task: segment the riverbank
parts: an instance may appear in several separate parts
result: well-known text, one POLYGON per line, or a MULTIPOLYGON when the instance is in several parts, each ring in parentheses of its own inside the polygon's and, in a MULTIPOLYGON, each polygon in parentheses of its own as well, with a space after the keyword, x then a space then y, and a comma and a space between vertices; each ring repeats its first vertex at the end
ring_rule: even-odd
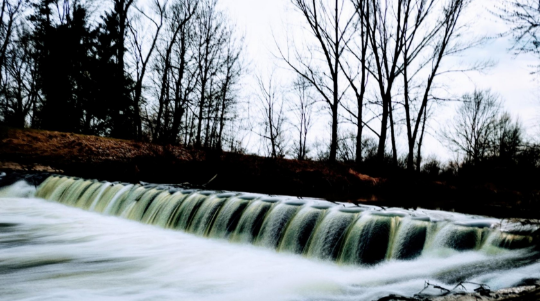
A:
POLYGON ((227 190, 321 198, 336 202, 368 203, 373 205, 412 208, 420 207, 494 216, 504 218, 513 217, 534 218, 540 208, 535 200, 540 192, 522 192, 494 187, 489 183, 482 185, 456 185, 409 175, 395 175, 387 177, 372 177, 363 173, 352 164, 337 163, 332 165, 322 162, 273 159, 250 155, 200 150, 170 145, 164 146, 147 143, 67 133, 26 129, 16 129, 1 127, 0 132, 0 171, 48 172, 113 181, 167 183, 216 190, 227 190))
POLYGON ((537 279, 535 285, 526 285, 492 291, 481 286, 474 292, 468 292, 462 291, 447 293, 442 290, 441 296, 437 297, 423 295, 411 297, 407 297, 395 295, 390 295, 379 299, 376 301, 476 301, 480 300, 495 301, 533 301, 540 300, 540 284, 537 279))

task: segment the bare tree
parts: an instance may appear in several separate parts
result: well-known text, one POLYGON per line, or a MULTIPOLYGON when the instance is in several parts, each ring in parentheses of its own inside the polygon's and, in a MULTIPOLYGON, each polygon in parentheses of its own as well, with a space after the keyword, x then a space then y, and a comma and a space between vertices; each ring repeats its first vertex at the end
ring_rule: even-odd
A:
MULTIPOLYGON (((404 102, 404 107, 406 119, 407 137, 409 150, 407 160, 407 169, 414 170, 414 152, 417 147, 420 154, 421 144, 418 140, 419 135, 422 140, 427 118, 427 107, 432 98, 431 93, 437 76, 441 74, 441 62, 448 56, 461 52, 478 44, 478 42, 461 44, 458 38, 465 27, 457 25, 460 18, 470 1, 466 0, 449 0, 439 7, 440 15, 435 22, 423 24, 419 21, 409 24, 405 24, 409 30, 404 30, 403 64, 404 102), (411 84, 415 77, 426 77, 415 89, 411 84), (420 102, 416 112, 412 111, 415 95, 420 102), (420 75, 421 70, 427 70, 427 76, 420 75), (427 25, 425 29, 421 27, 427 25), (423 53, 426 58, 422 58, 423 53)), ((406 8, 418 12, 418 16, 412 20, 420 20, 430 15, 429 6, 426 11, 422 11, 423 6, 415 6, 406 8)), ((434 6, 431 10, 437 10, 434 6)))
POLYGON ((514 40, 514 44, 513 49, 518 53, 531 53, 540 54, 540 38, 539 34, 540 22, 540 2, 536 0, 502 0, 501 2, 495 5, 495 11, 492 12, 503 21, 507 23, 511 28, 505 34, 512 36, 514 40))
POLYGON ((216 0, 197 1, 191 0, 176 0, 172 4, 171 13, 166 16, 166 29, 158 47, 158 54, 154 63, 154 91, 157 101, 148 118, 153 140, 163 143, 182 143, 199 147, 222 149, 226 124, 237 116, 233 110, 237 102, 236 89, 244 69, 242 57, 243 49, 243 37, 237 34, 236 28, 222 11, 218 9, 216 0))
POLYGON ((345 0, 326 1, 322 0, 291 0, 296 9, 301 13, 311 35, 314 40, 313 46, 302 49, 295 47, 293 57, 286 53, 278 46, 281 58, 299 75, 305 78, 314 88, 330 108, 332 121, 331 126, 331 137, 329 161, 335 162, 336 158, 338 139, 338 110, 345 91, 340 85, 341 64, 347 44, 350 39, 353 20, 353 14, 348 14, 345 0))
MULTIPOLYGON (((501 0, 501 2, 495 5, 495 9, 491 12, 498 17, 508 25, 509 29, 503 34, 506 36, 511 36, 515 42, 511 49, 517 54, 527 53, 531 53, 538 56, 540 55, 540 2, 536 0, 501 0)), ((540 64, 537 64, 534 73, 538 74, 540 70, 540 64)), ((536 123, 537 128, 540 128, 540 123, 536 123)))
POLYGON ((143 87, 146 76, 148 65, 151 60, 159 38, 160 32, 164 23, 165 11, 167 6, 167 2, 162 4, 157 0, 152 1, 152 8, 154 11, 157 20, 154 20, 154 17, 144 12, 143 10, 136 8, 140 15, 150 22, 155 28, 154 34, 150 38, 150 43, 149 48, 145 52, 143 48, 145 44, 145 36, 141 33, 146 30, 143 28, 137 28, 133 21, 129 23, 129 28, 131 35, 132 52, 134 57, 135 75, 135 84, 133 94, 133 106, 135 109, 136 118, 137 136, 138 140, 142 138, 142 129, 141 112, 140 108, 143 100, 143 87))
POLYGON ((514 160, 520 151, 524 143, 523 130, 522 126, 518 120, 514 121, 508 112, 503 112, 498 118, 493 139, 493 143, 492 155, 506 160, 514 160))
POLYGON ((357 154, 357 142, 358 140, 355 133, 351 131, 340 132, 339 138, 338 149, 338 159, 343 162, 355 161, 357 154))
MULTIPOLYGON (((373 60, 368 70, 373 79, 375 80, 382 108, 381 119, 381 125, 379 135, 378 156, 379 160, 383 160, 385 153, 388 127, 390 124, 392 139, 394 160, 397 164, 397 157, 395 146, 394 126, 392 112, 392 95, 394 87, 402 71, 401 66, 400 55, 404 47, 404 27, 411 15, 405 8, 404 2, 410 2, 413 0, 399 0, 395 1, 379 0, 370 1, 366 4, 360 0, 352 1, 357 9, 357 13, 363 21, 362 23, 365 27, 365 33, 369 39, 369 45, 373 56, 373 60)), ((426 6, 435 1, 431 0, 426 6)))
POLYGON ((443 134, 443 137, 454 151, 461 153, 465 156, 465 161, 477 164, 489 157, 500 157, 510 153, 515 154, 521 142, 521 130, 518 123, 513 123, 509 115, 502 111, 502 104, 498 96, 488 90, 480 91, 477 90, 472 93, 463 96, 463 102, 457 110, 453 123, 443 134))
MULTIPOLYGON (((2 0, 2 5, 0 13, 0 70, 4 66, 9 45, 11 44, 17 21, 23 6, 24 1, 20 0, 13 1, 7 0, 2 0)), ((0 77, 0 82, 2 80, 0 77)))
MULTIPOLYGON (((17 30, 16 37, 12 40, 7 48, 4 65, 1 70, 0 107, 0 116, 3 116, 3 121, 7 124, 18 127, 23 127, 28 124, 27 119, 31 112, 35 113, 40 97, 37 85, 37 69, 36 62, 33 58, 34 52, 32 45, 29 39, 29 33, 26 27, 22 25, 17 30)), ((31 117, 30 126, 34 123, 31 117)))
POLYGON ((200 4, 201 8, 196 17, 197 25, 196 57, 195 57, 197 68, 199 96, 198 107, 196 110, 197 120, 197 130, 195 140, 195 146, 202 147, 202 132, 207 118, 210 118, 205 110, 210 107, 212 85, 213 77, 218 73, 219 67, 218 58, 222 49, 225 38, 223 30, 225 21, 222 13, 217 10, 217 0, 205 0, 200 4))
POLYGON ((285 127, 286 117, 284 111, 283 95, 279 86, 276 87, 276 82, 274 76, 274 72, 272 72, 267 80, 265 80, 260 76, 257 77, 258 90, 257 97, 261 122, 262 131, 258 134, 263 140, 267 146, 267 153, 273 158, 283 157, 286 153, 285 127))
POLYGON ((235 88, 243 71, 242 55, 243 51, 243 38, 238 34, 235 26, 222 11, 217 8, 217 0, 206 0, 198 3, 199 7, 194 19, 194 25, 191 29, 194 38, 192 51, 193 55, 194 70, 193 74, 196 81, 196 91, 198 95, 194 97, 193 105, 189 108, 196 121, 192 123, 194 135, 189 135, 195 147, 216 148, 221 148, 225 123, 235 116, 232 110, 236 102, 235 88))
POLYGON ((341 60, 340 66, 354 93, 355 99, 356 111, 343 104, 342 107, 350 114, 352 123, 357 127, 356 135, 355 160, 358 164, 362 162, 362 140, 364 127, 367 127, 378 136, 378 133, 372 130, 363 117, 364 113, 365 99, 366 92, 369 76, 370 52, 369 51, 369 37, 367 34, 367 29, 366 22, 369 22, 367 10, 369 9, 369 4, 368 0, 359 0, 354 2, 356 15, 356 19, 354 25, 354 31, 356 34, 347 44, 347 50, 357 64, 353 67, 349 60, 341 60))
POLYGON ((171 13, 166 16, 167 21, 167 31, 162 43, 162 49, 158 49, 158 56, 155 68, 159 75, 158 90, 158 104, 157 115, 152 124, 152 136, 154 141, 168 142, 173 143, 177 142, 180 129, 181 121, 185 112, 189 96, 194 89, 194 76, 190 76, 193 71, 190 65, 192 61, 192 56, 189 48, 193 46, 193 35, 190 33, 191 21, 197 10, 197 3, 192 0, 179 0, 172 3, 170 10, 171 13))
POLYGON ((243 37, 236 39, 233 36, 233 32, 230 32, 230 35, 226 45, 225 54, 223 60, 220 84, 218 108, 217 108, 216 113, 215 124, 217 129, 216 144, 217 142, 216 148, 222 150, 223 148, 223 143, 224 129, 228 120, 233 120, 236 116, 233 111, 235 109, 236 101, 234 88, 238 83, 244 71, 244 65, 241 57, 243 50, 243 37))
POLYGON ((35 113, 40 96, 38 92, 37 83, 37 67, 34 58, 34 50, 33 45, 30 40, 31 32, 21 16, 25 13, 25 6, 23 1, 10 1, 6 0, 2 2, 2 10, 0 14, 0 103, 0 116, 6 124, 18 127, 23 127, 28 125, 28 120, 32 126, 34 113, 31 119, 27 120, 28 116, 33 112, 35 113))
POLYGON ((291 110, 295 117, 296 121, 293 125, 298 132, 298 139, 293 149, 296 159, 301 160, 306 160, 308 151, 307 144, 307 139, 308 133, 313 124, 313 110, 316 102, 312 97, 310 84, 304 77, 298 76, 296 80, 293 84, 293 91, 295 98, 291 105, 291 110))
POLYGON ((407 168, 413 171, 415 151, 420 154, 424 131, 428 117, 426 110, 431 101, 437 98, 433 96, 436 78, 445 73, 476 70, 488 66, 481 64, 457 70, 441 70, 442 61, 446 58, 476 46, 484 40, 478 39, 473 42, 462 42, 462 35, 467 26, 458 23, 471 0, 446 0, 442 1, 430 0, 378 0, 366 2, 361 0, 353 0, 357 9, 357 14, 361 20, 368 38, 372 59, 369 64, 364 64, 375 81, 381 105, 381 126, 379 136, 378 156, 380 161, 384 156, 389 128, 392 146, 393 162, 397 165, 396 128, 399 116, 397 116, 398 105, 402 105, 407 135, 408 151, 407 168))

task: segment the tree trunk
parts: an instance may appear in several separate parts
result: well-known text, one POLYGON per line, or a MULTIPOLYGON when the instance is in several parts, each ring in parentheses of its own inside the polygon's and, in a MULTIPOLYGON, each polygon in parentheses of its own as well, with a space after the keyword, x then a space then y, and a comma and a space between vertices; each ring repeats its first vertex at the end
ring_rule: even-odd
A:
POLYGON ((421 154, 421 148, 423 143, 423 139, 425 130, 425 126, 427 118, 427 107, 424 111, 423 121, 421 133, 419 140, 417 152, 417 158, 416 167, 418 172, 420 172, 421 168, 421 163, 422 159, 421 154))
MULTIPOLYGON (((209 147, 210 131, 210 125, 212 117, 213 98, 215 97, 211 96, 210 97, 207 107, 206 120, 205 130, 204 147, 207 148, 209 147)), ((210 84, 211 90, 213 85, 213 84, 211 80, 210 84)), ((209 95, 212 95, 214 91, 210 90, 211 94, 209 95)))
POLYGON ((390 122, 391 134, 392 154, 393 167, 397 167, 398 164, 396 143, 395 138, 394 124, 393 115, 393 109, 391 103, 392 102, 388 102, 389 106, 389 112, 390 122))
MULTIPOLYGON (((362 138, 363 126, 362 122, 363 110, 363 91, 362 91, 361 96, 357 98, 357 127, 356 148, 356 156, 355 160, 357 165, 361 164, 363 159, 362 156, 362 138)), ((361 84, 362 86, 362 90, 363 90, 364 86, 364 79, 363 79, 361 84)))
POLYGON ((385 94, 382 99, 382 106, 383 110, 382 113, 381 128, 378 147, 377 156, 379 162, 381 163, 384 161, 385 153, 386 140, 387 136, 388 118, 389 113, 388 110, 389 100, 390 102, 390 98, 389 96, 385 94))
POLYGON ((204 83, 202 84, 201 85, 201 94, 199 104, 198 116, 197 117, 198 119, 197 132, 195 144, 196 147, 201 147, 201 137, 203 118, 203 114, 205 95, 205 90, 204 92, 205 87, 205 83, 204 83))
POLYGON ((227 75, 227 80, 224 87, 222 97, 222 106, 220 111, 219 124, 218 143, 217 148, 222 151, 222 138, 224 125, 225 119, 225 114, 226 104, 228 85, 229 78, 227 75))
POLYGON ((362 145, 362 137, 363 127, 361 123, 359 123, 357 127, 357 131, 356 148, 356 164, 359 165, 361 164, 363 160, 362 153, 363 150, 362 145))
POLYGON ((331 140, 330 153, 329 158, 329 162, 334 163, 336 160, 337 152, 338 130, 338 108, 337 104, 331 106, 332 112, 332 123, 331 140))

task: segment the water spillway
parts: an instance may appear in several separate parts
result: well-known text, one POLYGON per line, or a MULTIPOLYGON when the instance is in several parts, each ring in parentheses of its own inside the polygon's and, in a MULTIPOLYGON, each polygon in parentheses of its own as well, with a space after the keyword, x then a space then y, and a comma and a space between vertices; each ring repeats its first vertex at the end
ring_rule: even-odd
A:
POLYGON ((474 250, 482 250, 493 253, 502 250, 524 249, 534 245, 533 238, 526 233, 514 233, 501 231, 493 227, 498 221, 451 215, 442 216, 424 211, 409 211, 397 209, 384 210, 376 207, 335 204, 320 200, 306 200, 241 193, 206 191, 187 189, 171 189, 159 186, 103 182, 60 176, 50 176, 37 188, 36 197, 87 210, 120 217, 169 229, 174 229, 200 236, 251 244, 280 252, 297 254, 310 258, 331 261, 346 265, 363 265, 370 266, 388 260, 410 260, 431 252, 462 252, 474 250))
POLYGON ((433 288, 424 291, 425 282, 448 288, 459 286, 472 293, 481 283, 493 290, 528 284, 540 277, 540 255, 527 229, 515 228, 508 223, 488 218, 441 211, 392 209, 344 204, 334 204, 320 200, 230 192, 224 192, 184 189, 169 185, 114 183, 58 176, 52 176, 38 187, 23 181, 0 187, 0 300, 106 300, 138 300, 243 301, 377 300, 392 294, 412 297, 420 291, 437 296, 441 291, 433 288))

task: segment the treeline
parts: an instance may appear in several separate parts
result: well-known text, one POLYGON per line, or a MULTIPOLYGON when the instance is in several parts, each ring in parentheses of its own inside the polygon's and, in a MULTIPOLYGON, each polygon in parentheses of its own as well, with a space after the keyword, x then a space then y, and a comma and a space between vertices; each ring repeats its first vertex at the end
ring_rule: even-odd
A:
MULTIPOLYGON (((539 167, 538 144, 529 137, 521 124, 502 108, 502 102, 490 90, 476 91, 463 95, 452 93, 454 76, 485 70, 493 66, 490 60, 462 63, 455 58, 466 55, 468 51, 482 45, 493 38, 471 33, 473 0, 398 0, 394 1, 372 0, 326 1, 290 0, 304 28, 300 31, 306 38, 299 40, 294 33, 285 42, 277 43, 277 54, 287 68, 298 77, 288 88, 294 95, 279 96, 273 76, 259 81, 259 97, 263 119, 261 136, 266 143, 266 153, 270 156, 284 155, 287 143, 295 158, 305 157, 305 137, 313 124, 312 98, 327 112, 330 120, 330 137, 311 146, 310 156, 319 160, 355 162, 359 166, 376 174, 383 170, 403 170, 436 174, 443 170, 456 174, 461 167, 480 166, 528 166, 524 172, 539 167), (446 146, 454 151, 455 159, 447 165, 432 158, 424 158, 423 149, 427 135, 433 136, 446 146), (446 103, 461 103, 455 112, 456 118, 450 125, 432 128, 433 122, 448 107, 446 103), (283 107, 290 108, 295 132, 293 136, 284 124, 283 107), (287 105, 291 98, 296 100, 293 106, 287 105), (295 137, 294 144, 288 143, 289 137, 295 137)), ((513 36, 520 51, 540 53, 537 37, 540 15, 540 9, 535 1, 500 0, 489 4, 484 12, 486 18, 495 16, 508 24, 509 31, 502 36, 513 36)))
MULTIPOLYGON (((461 66, 454 58, 482 44, 489 39, 470 35, 472 0, 351 0, 329 1, 289 0, 300 22, 299 33, 289 28, 285 35, 292 34, 284 44, 276 37, 276 55, 289 75, 283 79, 272 72, 251 77, 257 81, 249 88, 243 37, 215 0, 154 0, 147 2, 128 0, 100 0, 85 2, 81 0, 2 0, 0 34, 0 122, 9 125, 149 141, 162 144, 180 144, 201 148, 236 151, 244 150, 241 132, 259 137, 258 152, 273 158, 283 157, 348 162, 375 174, 385 170, 404 170, 434 175, 455 173, 469 166, 532 166, 540 169, 538 145, 528 139, 522 125, 503 110, 501 102, 493 92, 478 90, 465 95, 452 95, 452 75, 484 70, 492 65, 488 60, 461 66), (447 164, 423 156, 423 147, 429 133, 456 153, 456 160, 447 164), (460 101, 455 119, 448 127, 428 133, 435 116, 439 116, 447 101, 460 101), (328 121, 329 138, 313 142, 313 126, 328 121), (240 88, 255 90, 249 97, 249 107, 240 103, 240 88)), ((495 15, 508 24, 519 51, 539 53, 536 31, 540 26, 540 10, 533 0, 499 0, 486 14, 495 15)))
POLYGON ((98 2, 40 0, 27 2, 23 0, 3 0, 0 30, 1 45, 0 62, 0 120, 7 125, 143 140, 150 140, 161 143, 182 143, 188 145, 222 148, 224 144, 234 147, 236 142, 230 128, 236 117, 235 107, 237 103, 236 91, 243 72, 243 39, 227 16, 217 8, 217 0, 178 0, 136 3, 132 0, 106 0, 98 2))

